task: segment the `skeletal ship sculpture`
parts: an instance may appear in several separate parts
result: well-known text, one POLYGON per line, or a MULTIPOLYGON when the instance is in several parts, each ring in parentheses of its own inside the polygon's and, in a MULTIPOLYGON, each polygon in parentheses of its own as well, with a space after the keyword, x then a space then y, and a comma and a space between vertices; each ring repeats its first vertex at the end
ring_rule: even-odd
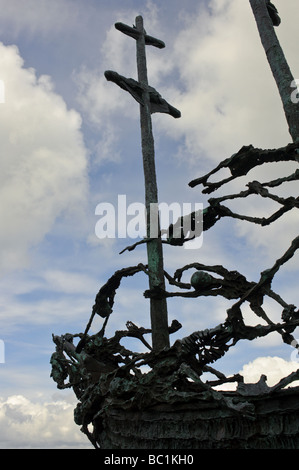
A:
MULTIPOLYGON (((52 377, 59 389, 72 388, 78 400, 74 413, 74 420, 96 448, 113 449, 131 448, 168 449, 221 448, 299 448, 299 387, 286 387, 299 378, 299 369, 269 388, 263 374, 257 384, 245 384, 240 373, 227 377, 212 365, 240 341, 251 341, 274 332, 280 333, 283 342, 299 348, 293 333, 299 324, 299 308, 289 303, 270 288, 275 275, 299 250, 299 236, 292 240, 288 249, 254 283, 235 270, 231 271, 220 265, 206 265, 196 262, 180 268, 171 275, 164 270, 162 244, 181 246, 191 237, 184 232, 183 221, 179 219, 176 224, 180 228, 181 238, 150 238, 150 224, 147 220, 147 238, 126 249, 132 250, 142 243, 147 245, 148 263, 117 270, 100 289, 96 296, 91 316, 83 333, 52 336, 57 350, 51 355, 52 377), (171 344, 170 335, 182 327, 177 319, 168 325, 167 298, 177 296, 191 298, 206 296, 221 296, 233 302, 221 324, 196 332, 171 344), (151 329, 141 328, 128 320, 125 330, 118 330, 111 339, 105 336, 106 325, 113 310, 116 292, 123 278, 140 272, 149 278, 149 289, 143 293, 150 303, 151 329), (264 308, 264 301, 268 296, 281 307, 281 322, 274 322, 264 308), (147 350, 143 353, 132 352, 119 343, 124 338, 138 338, 147 350), (242 310, 246 302, 258 319, 258 324, 249 327, 245 322, 242 310), (103 318, 103 326, 97 334, 90 334, 90 328, 96 314, 103 318), (233 382, 237 383, 235 391, 219 391, 214 387, 233 382), (188 270, 193 273, 189 284, 181 280, 188 270), (214 380, 203 381, 203 372, 214 374, 214 380), (152 336, 151 345, 145 338, 146 334, 152 336), (167 290, 166 283, 179 290, 167 290)), ((148 44, 163 49, 163 42, 146 34, 143 27, 143 19, 139 15, 133 28, 121 23, 115 25, 118 30, 136 40, 137 50, 138 82, 111 71, 105 72, 106 78, 130 93, 140 106, 140 114, 146 200, 146 207, 158 203, 154 157, 154 145, 151 127, 151 113, 164 112, 178 119, 180 112, 165 101, 147 81, 145 49, 148 44)), ((224 216, 264 226, 274 223, 286 213, 299 208, 299 198, 278 196, 271 191, 299 178, 299 168, 293 173, 268 182, 249 181, 245 189, 239 193, 209 199, 208 205, 202 212, 202 231, 208 231, 224 216), (245 198, 253 194, 275 201, 280 208, 268 217, 253 217, 234 212, 225 205, 225 201, 245 198)), ((202 184, 204 194, 212 193, 233 179, 246 175, 254 168, 266 163, 299 161, 299 141, 294 139, 287 147, 270 150, 261 150, 250 145, 242 147, 236 154, 224 160, 209 173, 190 182, 191 188, 202 184), (210 182, 210 177, 223 168, 229 169, 231 176, 217 182, 210 182)), ((267 10, 268 0, 250 0, 254 9, 254 3, 267 10)), ((190 215, 190 222, 195 220, 194 213, 190 215)))

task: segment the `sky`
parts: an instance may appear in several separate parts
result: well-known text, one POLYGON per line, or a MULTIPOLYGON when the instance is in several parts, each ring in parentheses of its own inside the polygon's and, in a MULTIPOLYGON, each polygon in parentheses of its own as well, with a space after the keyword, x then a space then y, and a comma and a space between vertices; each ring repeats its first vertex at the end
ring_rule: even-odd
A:
MULTIPOLYGON (((142 15, 147 33, 164 41, 166 49, 146 48, 149 83, 170 103, 181 111, 182 117, 177 120, 165 114, 153 115, 159 201, 207 205, 207 196, 202 194, 200 186, 190 189, 188 182, 206 173, 245 145, 263 148, 280 148, 291 142, 277 89, 269 68, 248 0, 184 0, 109 0, 0 0, 0 79, 4 85, 4 100, 0 104, 0 137, 1 141, 0 176, 0 293, 1 343, 4 347, 4 357, 0 364, 0 448, 91 448, 90 444, 73 421, 74 397, 70 390, 59 391, 50 377, 50 358, 55 349, 51 334, 78 333, 85 330, 97 291, 117 269, 147 262, 144 245, 120 255, 120 251, 137 240, 118 237, 133 216, 128 212, 120 227, 116 222, 116 238, 99 238, 94 231, 100 216, 95 212, 98 204, 109 203, 118 212, 119 195, 125 196, 127 205, 144 202, 144 185, 140 142, 139 107, 130 95, 104 79, 105 69, 137 79, 135 41, 116 30, 113 24, 118 21, 132 25, 137 15, 142 15)), ((189 263, 221 264, 228 269, 241 271, 250 281, 258 281, 261 272, 274 264, 298 234, 298 215, 293 211, 264 229, 245 222, 223 219, 203 235, 202 247, 190 249, 167 247, 164 251, 164 267, 170 273, 189 263)), ((298 360, 292 348, 282 343, 279 335, 273 332, 269 337, 250 342, 240 342, 219 363, 219 370, 226 374, 243 373, 246 381, 256 382, 262 374, 266 374, 270 385, 297 368, 298 360)), ((221 298, 169 299, 168 306, 169 322, 178 319, 184 326, 171 341, 205 328, 211 328, 222 322, 231 303, 221 298)), ((107 336, 124 327, 128 319, 149 329, 149 305, 143 294, 148 282, 141 273, 123 281, 116 297, 115 307, 107 328, 107 336)), ((297 0, 274 0, 282 21, 276 31, 294 76, 299 77, 298 49, 297 0)), ((299 264, 297 255, 279 271, 272 286, 288 303, 299 304, 297 283, 299 264)), ((294 165, 278 164, 253 170, 247 179, 219 191, 216 196, 242 188, 250 180, 266 181, 294 172, 294 165)), ((253 197, 238 203, 238 210, 249 215, 268 216, 274 207, 253 197)), ((265 304, 272 319, 279 321, 281 310, 268 300, 265 304)), ((298 195, 293 182, 283 188, 279 194, 298 195)), ((103 323, 99 317, 91 330, 96 333, 103 323)), ((248 311, 248 324, 256 324, 256 318, 248 311)))

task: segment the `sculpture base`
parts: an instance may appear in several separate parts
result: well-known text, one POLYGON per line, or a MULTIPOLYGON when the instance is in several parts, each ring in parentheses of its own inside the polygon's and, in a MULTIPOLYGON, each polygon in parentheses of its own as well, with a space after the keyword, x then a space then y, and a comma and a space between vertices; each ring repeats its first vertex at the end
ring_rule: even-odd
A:
POLYGON ((194 399, 185 403, 161 404, 145 410, 120 409, 107 407, 94 422, 94 437, 99 447, 103 449, 299 449, 299 387, 294 387, 263 397, 243 397, 233 392, 225 392, 225 396, 238 402, 243 401, 251 405, 254 412, 247 416, 231 409, 216 400, 194 399))

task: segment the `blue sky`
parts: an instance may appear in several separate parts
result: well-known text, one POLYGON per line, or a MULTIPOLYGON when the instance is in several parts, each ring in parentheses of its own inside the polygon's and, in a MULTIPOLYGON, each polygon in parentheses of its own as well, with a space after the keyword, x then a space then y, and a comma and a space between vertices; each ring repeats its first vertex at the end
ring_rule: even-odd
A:
MULTIPOLYGON (((139 108, 131 96, 105 80, 104 71, 109 69, 136 79, 135 42, 114 29, 117 20, 132 25, 137 15, 143 14, 146 32, 166 42, 166 49, 147 48, 149 82, 174 106, 183 112, 179 120, 163 114, 153 116, 159 196, 160 202, 207 203, 199 188, 190 189, 187 182, 204 174, 245 145, 265 148, 285 146, 290 140, 278 93, 263 51, 248 1, 217 0, 201 1, 112 0, 108 2, 95 0, 0 0, 0 78, 5 84, 5 103, 0 104, 1 159, 0 212, 1 227, 0 294, 1 337, 5 345, 5 363, 0 364, 0 448, 90 447, 73 420, 74 398, 69 391, 58 391, 50 378, 50 357, 54 349, 51 335, 84 331, 97 291, 117 269, 146 262, 144 246, 130 253, 117 254, 133 240, 116 239, 100 240, 95 236, 96 206, 101 202, 117 203, 118 195, 126 195, 128 204, 145 200, 139 126, 139 108)), ((271 266, 282 255, 298 232, 298 215, 292 212, 272 226, 263 228, 229 220, 221 221, 204 235, 202 247, 197 250, 169 247, 165 250, 165 269, 172 273, 179 267, 195 261, 208 264, 223 264, 226 268, 239 270, 250 280, 258 280, 261 271, 271 266)), ((228 374, 243 371, 248 380, 257 380, 262 372, 275 380, 297 366, 290 348, 282 344, 279 336, 275 334, 251 344, 241 343, 219 363, 219 369, 228 374)), ((222 299, 169 300, 169 320, 177 318, 184 326, 174 339, 204 328, 212 327, 223 321, 231 303, 222 299)), ((127 319, 149 328, 148 304, 142 294, 147 287, 147 281, 141 274, 125 280, 119 290, 107 333, 124 328, 127 319)), ((275 0, 283 22, 276 30, 294 76, 299 77, 298 51, 297 0, 275 0)), ((273 286, 287 302, 297 304, 298 256, 280 271, 273 286)), ((249 180, 265 181, 294 171, 294 165, 277 165, 252 171, 249 180)), ((274 208, 253 198, 243 202, 239 212, 264 216, 274 208)), ((243 179, 218 193, 243 189, 248 180, 243 179)), ((278 321, 281 311, 269 302, 269 313, 278 321)), ((295 183, 283 189, 284 194, 297 195, 295 183)), ((93 330, 101 327, 101 320, 96 319, 93 330)), ((248 310, 248 322, 257 322, 248 310)))

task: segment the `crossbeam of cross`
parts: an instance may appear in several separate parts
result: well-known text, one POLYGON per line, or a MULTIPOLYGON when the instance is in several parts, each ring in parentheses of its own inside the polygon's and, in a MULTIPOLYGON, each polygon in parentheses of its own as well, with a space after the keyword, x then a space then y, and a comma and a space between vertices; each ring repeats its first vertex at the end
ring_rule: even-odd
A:
MULTIPOLYGON (((155 153, 152 127, 151 114, 157 112, 169 114, 175 118, 180 118, 181 112, 172 106, 152 87, 148 83, 146 57, 146 46, 150 45, 161 49, 165 47, 164 42, 147 34, 144 29, 142 16, 137 16, 135 26, 131 27, 122 23, 116 23, 115 28, 126 35, 136 40, 138 82, 131 78, 127 78, 115 72, 109 70, 105 72, 105 77, 129 93, 140 104, 140 118, 142 151, 145 186, 145 200, 147 219, 147 249, 149 284, 150 290, 157 292, 165 290, 162 243, 160 235, 155 238, 151 238, 151 220, 158 220, 158 194, 155 165, 155 153)), ((150 309, 152 333, 152 344, 153 350, 157 351, 169 346, 169 335, 167 306, 165 297, 161 295, 150 299, 150 309)), ((161 234, 158 226, 157 234, 161 234)))

